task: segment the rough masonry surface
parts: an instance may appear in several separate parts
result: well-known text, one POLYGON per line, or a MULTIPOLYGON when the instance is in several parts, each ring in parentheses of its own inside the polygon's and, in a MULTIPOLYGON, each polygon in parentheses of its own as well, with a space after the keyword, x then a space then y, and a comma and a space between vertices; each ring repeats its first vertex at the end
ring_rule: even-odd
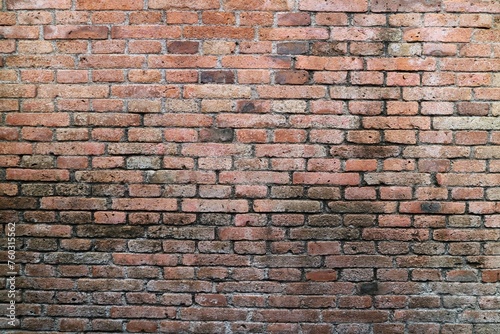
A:
POLYGON ((1 293, 0 326, 5 333, 249 333, 374 334, 500 334, 500 1, 492 0, 2 0, 0 16, 0 218, 2 225, 2 288, 9 290, 7 241, 10 226, 15 226, 15 299, 1 293), (7 308, 15 300, 15 323, 9 323, 7 308))

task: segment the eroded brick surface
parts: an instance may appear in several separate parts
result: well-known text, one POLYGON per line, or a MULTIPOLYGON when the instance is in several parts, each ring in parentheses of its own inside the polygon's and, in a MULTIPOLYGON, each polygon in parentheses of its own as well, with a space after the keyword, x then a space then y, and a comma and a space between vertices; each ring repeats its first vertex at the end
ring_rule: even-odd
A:
POLYGON ((16 224, 16 257, 12 268, 1 265, 2 278, 17 272, 15 298, 2 293, 3 305, 16 301, 16 320, 10 324, 6 313, 0 315, 0 331, 10 333, 113 332, 179 333, 500 334, 500 173, 500 2, 480 0, 105 0, 4 0, 0 18, 0 216, 3 260, 7 259, 8 224, 16 224))

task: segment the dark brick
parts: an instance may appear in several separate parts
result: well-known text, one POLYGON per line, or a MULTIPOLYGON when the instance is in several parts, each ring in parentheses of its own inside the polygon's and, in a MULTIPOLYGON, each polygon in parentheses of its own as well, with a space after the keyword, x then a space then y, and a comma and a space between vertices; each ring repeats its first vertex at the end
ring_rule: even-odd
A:
POLYGON ((309 79, 309 75, 307 71, 301 70, 296 70, 292 71, 277 71, 275 75, 275 83, 278 84, 284 84, 282 85, 290 84, 299 85, 307 83, 309 79))
POLYGON ((199 42, 189 41, 172 41, 167 44, 167 49, 169 53, 178 54, 194 54, 198 53, 199 47, 199 42))
POLYGON ((213 129, 203 129, 199 131, 199 140, 202 142, 232 142, 233 140, 234 134, 234 130, 232 129, 227 128, 223 129, 217 129, 211 128, 213 129))
POLYGON ((317 56, 334 56, 345 55, 347 52, 347 43, 337 42, 314 42, 311 47, 311 54, 317 56))
POLYGON ((303 55, 308 53, 309 46, 308 43, 304 42, 282 42, 277 44, 277 54, 282 54, 303 55))
POLYGON ((234 73, 231 71, 202 71, 200 81, 201 79, 201 83, 212 83, 229 84, 233 84, 235 80, 234 73))

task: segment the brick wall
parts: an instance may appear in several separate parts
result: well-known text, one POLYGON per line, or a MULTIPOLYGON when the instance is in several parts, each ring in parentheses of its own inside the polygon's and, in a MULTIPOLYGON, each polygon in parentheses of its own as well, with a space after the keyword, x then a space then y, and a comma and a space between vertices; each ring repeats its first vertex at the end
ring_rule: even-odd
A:
MULTIPOLYGON (((3 225, 2 246, 5 251, 8 223, 16 223, 16 328, 25 333, 66 332, 423 334, 500 334, 500 73, 500 1, 478 0, 3 0, 0 16, 0 180, 0 220, 3 225)), ((4 289, 0 326, 10 333, 5 307, 10 302, 4 289)), ((1 273, 8 277, 4 251, 1 273)))

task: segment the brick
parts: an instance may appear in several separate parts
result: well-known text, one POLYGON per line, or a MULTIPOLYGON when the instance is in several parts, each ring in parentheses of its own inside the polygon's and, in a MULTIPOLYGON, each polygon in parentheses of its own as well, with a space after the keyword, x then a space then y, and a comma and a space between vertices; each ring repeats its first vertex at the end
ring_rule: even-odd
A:
POLYGON ((234 83, 235 79, 234 78, 234 73, 231 71, 205 71, 201 72, 201 83, 213 83, 230 84, 234 83))
POLYGON ((224 8, 230 10, 247 10, 270 11, 285 11, 291 9, 289 3, 285 0, 279 0, 270 2, 263 0, 257 0, 251 3, 246 2, 241 0, 224 0, 224 8))
POLYGON ((84 83, 88 81, 88 72, 86 71, 76 71, 66 70, 62 70, 57 72, 57 82, 60 83, 84 83))
POLYGON ((158 41, 153 41, 149 40, 145 41, 137 40, 132 40, 134 41, 129 41, 129 52, 134 54, 139 53, 160 53, 162 49, 162 44, 158 41))
POLYGON ((63 26, 60 25, 56 26, 44 26, 44 38, 49 40, 56 39, 106 39, 108 36, 108 28, 101 26, 63 26))
POLYGON ((9 0, 7 3, 7 8, 10 10, 14 10, 25 9, 29 10, 44 9, 70 9, 71 5, 71 0, 44 0, 34 3, 29 2, 25 1, 21 1, 9 0))
POLYGON ((183 41, 174 41, 167 43, 167 49, 169 53, 180 54, 193 54, 198 53, 199 46, 199 42, 183 41))
POLYGON ((422 59, 417 59, 405 57, 398 57, 390 60, 384 59, 369 59, 367 62, 367 69, 375 71, 383 70, 390 71, 431 71, 435 70, 436 66, 436 60, 432 58, 422 59))
POLYGON ((249 87, 240 87, 228 85, 213 85, 209 84, 207 85, 188 85, 185 87, 184 94, 184 98, 194 98, 198 97, 203 98, 248 98, 252 95, 249 87))
POLYGON ((181 35, 181 31, 179 27, 175 27, 155 25, 143 25, 139 26, 118 26, 112 27, 111 32, 111 37, 115 39, 125 39, 129 38, 138 39, 166 39, 179 38, 181 35))
POLYGON ((320 203, 315 201, 298 201, 290 200, 286 201, 282 200, 254 200, 254 210, 257 212, 315 212, 319 211, 320 203))
POLYGON ((295 28, 289 27, 291 28, 261 28, 259 31, 260 40, 297 40, 328 39, 329 35, 328 30, 324 28, 295 28))
POLYGON ((472 30, 469 28, 409 28, 404 31, 403 36, 403 41, 414 42, 419 41, 442 42, 469 42, 471 38, 472 34, 472 30))
MULTIPOLYGON (((248 40, 253 39, 254 35, 254 29, 246 27, 230 27, 216 26, 218 27, 206 26, 201 27, 195 26, 188 26, 183 28, 183 33, 184 37, 191 39, 200 39, 217 38, 224 39, 222 38, 237 39, 244 39, 248 40)), ((177 38, 181 36, 176 36, 173 38, 177 38)))
POLYGON ((74 61, 72 57, 63 55, 57 56, 38 55, 28 56, 21 55, 19 56, 8 56, 5 60, 5 64, 10 67, 16 67, 39 68, 68 68, 74 66, 74 61))
POLYGON ((496 123, 496 119, 488 117, 465 117, 454 117, 450 118, 438 117, 434 118, 433 123, 434 127, 438 129, 447 129, 454 130, 459 129, 474 130, 486 130, 495 129, 497 125, 496 123))
POLYGON ((172 0, 153 0, 148 3, 149 8, 156 9, 184 9, 195 10, 214 9, 218 9, 220 5, 218 1, 214 0, 210 0, 201 2, 193 0, 183 1, 182 3, 172 0))
POLYGON ((300 10, 314 11, 327 12, 362 12, 368 10, 368 2, 365 0, 357 0, 347 3, 337 0, 331 0, 320 3, 310 0, 304 0, 300 2, 300 10))
POLYGON ((475 72, 498 71, 500 64, 496 59, 490 62, 484 59, 475 59, 459 58, 454 60, 446 59, 441 60, 441 65, 443 70, 451 71, 464 72, 470 71, 471 68, 473 68, 475 72))
MULTIPOLYGON (((306 131, 302 130, 292 130, 278 129, 274 131, 274 141, 276 142, 280 142, 297 143, 304 142, 306 139, 307 134, 306 131)), ((264 136, 264 143, 266 138, 264 136)))
POLYGON ((182 204, 182 210, 188 212, 244 212, 248 212, 248 204, 246 200, 234 200, 230 201, 226 200, 205 200, 189 199, 185 199, 182 204))
POLYGON ((94 71, 93 72, 93 81, 96 82, 123 82, 124 80, 124 76, 123 71, 119 70, 96 70, 94 71))
POLYGON ((274 68, 278 69, 280 68, 287 69, 291 67, 291 61, 290 57, 284 56, 278 56, 256 55, 235 55, 231 56, 224 56, 222 59, 222 66, 229 68, 253 68, 257 69, 262 68, 274 68))
POLYGON ((401 38, 401 31, 391 28, 367 28, 357 27, 353 28, 337 27, 331 27, 331 35, 332 39, 339 41, 364 41, 368 40, 373 41, 399 41, 401 38))
POLYGON ((105 200, 97 198, 82 198, 74 197, 70 198, 60 197, 49 197, 41 199, 41 208, 45 209, 62 210, 74 209, 85 210, 105 210, 106 208, 105 200))
POLYGON ((174 98, 178 97, 180 92, 178 88, 174 86, 164 85, 150 85, 146 86, 142 85, 127 85, 125 86, 113 86, 111 89, 111 95, 117 97, 148 98, 157 98, 161 97, 174 98))
POLYGON ((298 184, 318 184, 341 185, 358 185, 360 180, 359 179, 359 175, 356 173, 331 173, 317 172, 313 173, 305 172, 296 172, 293 176, 293 183, 298 184))
POLYGON ((282 14, 278 14, 277 20, 279 26, 299 26, 306 25, 304 26, 310 25, 311 21, 310 14, 306 13, 284 13, 282 14))
POLYGON ((283 55, 289 54, 296 55, 307 54, 308 50, 308 44, 304 42, 281 42, 277 43, 277 53, 280 54, 285 54, 283 55))
POLYGON ((202 13, 202 21, 204 24, 213 25, 233 25, 236 23, 235 14, 233 13, 227 13, 212 11, 206 11, 202 13))
MULTIPOLYGON (((109 11, 102 11, 104 12, 99 12, 93 13, 92 18, 92 22, 95 24, 117 24, 122 23, 125 21, 126 17, 125 18, 125 13, 121 12, 109 11)), ((85 22, 87 21, 86 19, 85 22)))
POLYGON ((300 69, 315 70, 361 70, 363 67, 363 63, 360 58, 350 57, 351 58, 343 57, 331 57, 309 56, 298 56, 297 59, 296 67, 300 69))
POLYGON ((192 114, 184 114, 182 118, 173 118, 169 115, 146 115, 144 120, 144 124, 148 126, 162 126, 195 127, 204 126, 208 127, 212 125, 212 118, 208 116, 204 115, 192 114))
POLYGON ((114 55, 87 55, 79 57, 79 68, 96 68, 100 69, 105 68, 141 68, 144 62, 145 58, 142 56, 115 55, 114 55))
POLYGON ((440 2, 435 0, 430 1, 426 1, 420 0, 412 2, 408 2, 403 0, 376 0, 371 6, 372 11, 377 12, 436 12, 440 10, 440 2))
POLYGON ((139 10, 143 8, 144 0, 133 0, 127 3, 123 3, 117 0, 113 0, 104 2, 98 2, 91 0, 77 0, 76 7, 77 10, 139 10))
POLYGON ((219 176, 219 182, 226 184, 243 184, 251 182, 251 183, 274 184, 285 184, 289 182, 289 177, 287 173, 273 172, 244 172, 246 171, 238 172, 226 172, 222 171, 219 176))

